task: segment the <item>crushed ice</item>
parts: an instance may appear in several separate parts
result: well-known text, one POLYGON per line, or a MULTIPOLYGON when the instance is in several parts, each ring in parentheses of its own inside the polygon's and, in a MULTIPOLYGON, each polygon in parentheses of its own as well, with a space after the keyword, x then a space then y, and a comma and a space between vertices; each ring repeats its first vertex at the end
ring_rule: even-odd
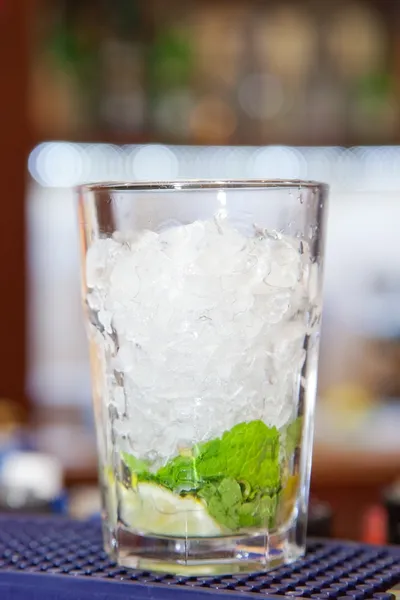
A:
POLYGON ((311 265, 308 247, 304 241, 255 228, 253 237, 247 238, 223 221, 210 220, 172 227, 157 233, 145 231, 126 236, 116 232, 113 237, 96 241, 87 252, 86 276, 88 288, 87 303, 96 318, 92 320, 102 335, 95 338, 105 345, 108 388, 104 395, 118 408, 118 418, 114 424, 115 433, 124 448, 141 457, 152 456, 159 465, 183 447, 218 436, 238 422, 260 418, 270 425, 283 426, 295 414, 301 369, 305 359, 303 347, 310 313, 310 298, 317 303, 315 272, 317 265, 311 265))

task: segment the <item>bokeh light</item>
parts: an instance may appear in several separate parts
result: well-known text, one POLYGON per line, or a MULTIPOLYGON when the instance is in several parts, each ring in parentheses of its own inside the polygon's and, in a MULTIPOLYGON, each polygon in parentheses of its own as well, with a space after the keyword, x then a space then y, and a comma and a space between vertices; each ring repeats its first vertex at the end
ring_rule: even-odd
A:
POLYGON ((141 147, 136 153, 133 160, 133 173, 136 179, 141 180, 164 180, 173 179, 177 176, 179 169, 178 161, 173 151, 165 146, 153 145, 141 147))
POLYGON ((189 179, 201 178, 208 179, 234 179, 257 178, 309 179, 325 181, 338 190, 364 189, 369 190, 398 190, 400 186, 400 147, 377 146, 349 148, 329 147, 307 147, 267 146, 263 147, 203 146, 128 145, 119 147, 107 144, 76 144, 60 142, 42 143, 34 148, 29 156, 28 167, 32 179, 41 186, 47 188, 68 188, 84 182, 189 179))

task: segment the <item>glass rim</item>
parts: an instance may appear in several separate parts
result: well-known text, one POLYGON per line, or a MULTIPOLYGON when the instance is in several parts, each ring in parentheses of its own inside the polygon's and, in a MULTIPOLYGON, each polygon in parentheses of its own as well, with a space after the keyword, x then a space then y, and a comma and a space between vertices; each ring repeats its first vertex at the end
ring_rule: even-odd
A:
POLYGON ((142 181, 120 182, 101 182, 87 183, 76 186, 77 193, 86 194, 91 192, 114 191, 118 192, 163 191, 187 191, 218 190, 228 189, 232 190, 269 189, 291 189, 300 188, 317 190, 322 193, 328 192, 329 188, 328 184, 312 180, 289 179, 180 179, 167 181, 142 181))

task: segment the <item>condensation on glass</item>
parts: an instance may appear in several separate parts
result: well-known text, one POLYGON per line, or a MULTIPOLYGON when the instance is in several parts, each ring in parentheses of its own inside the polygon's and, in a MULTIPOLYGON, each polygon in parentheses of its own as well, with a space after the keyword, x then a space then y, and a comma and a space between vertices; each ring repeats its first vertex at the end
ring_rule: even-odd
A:
POLYGON ((104 547, 123 566, 194 575, 263 570, 296 560, 304 555, 321 311, 321 291, 327 186, 311 181, 180 181, 169 183, 90 185, 79 188, 83 299, 87 317, 103 508, 104 547))

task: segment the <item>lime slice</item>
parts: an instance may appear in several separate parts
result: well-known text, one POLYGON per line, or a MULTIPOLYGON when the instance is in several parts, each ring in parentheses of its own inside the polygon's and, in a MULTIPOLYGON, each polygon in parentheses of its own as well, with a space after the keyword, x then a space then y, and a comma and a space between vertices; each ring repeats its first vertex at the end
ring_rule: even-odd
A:
POLYGON ((279 523, 287 523, 292 517, 294 509, 296 504, 298 492, 299 484, 299 477, 296 473, 296 475, 290 475, 284 488, 281 493, 281 496, 279 510, 279 523))
POLYGON ((140 483, 135 490, 119 486, 119 498, 120 518, 127 526, 145 533, 169 536, 211 537, 221 535, 223 531, 207 512, 205 505, 199 500, 191 496, 181 497, 153 483, 140 483))
POLYGON ((115 481, 115 477, 113 471, 111 467, 105 467, 104 472, 104 476, 105 480, 110 486, 114 485, 115 481))

